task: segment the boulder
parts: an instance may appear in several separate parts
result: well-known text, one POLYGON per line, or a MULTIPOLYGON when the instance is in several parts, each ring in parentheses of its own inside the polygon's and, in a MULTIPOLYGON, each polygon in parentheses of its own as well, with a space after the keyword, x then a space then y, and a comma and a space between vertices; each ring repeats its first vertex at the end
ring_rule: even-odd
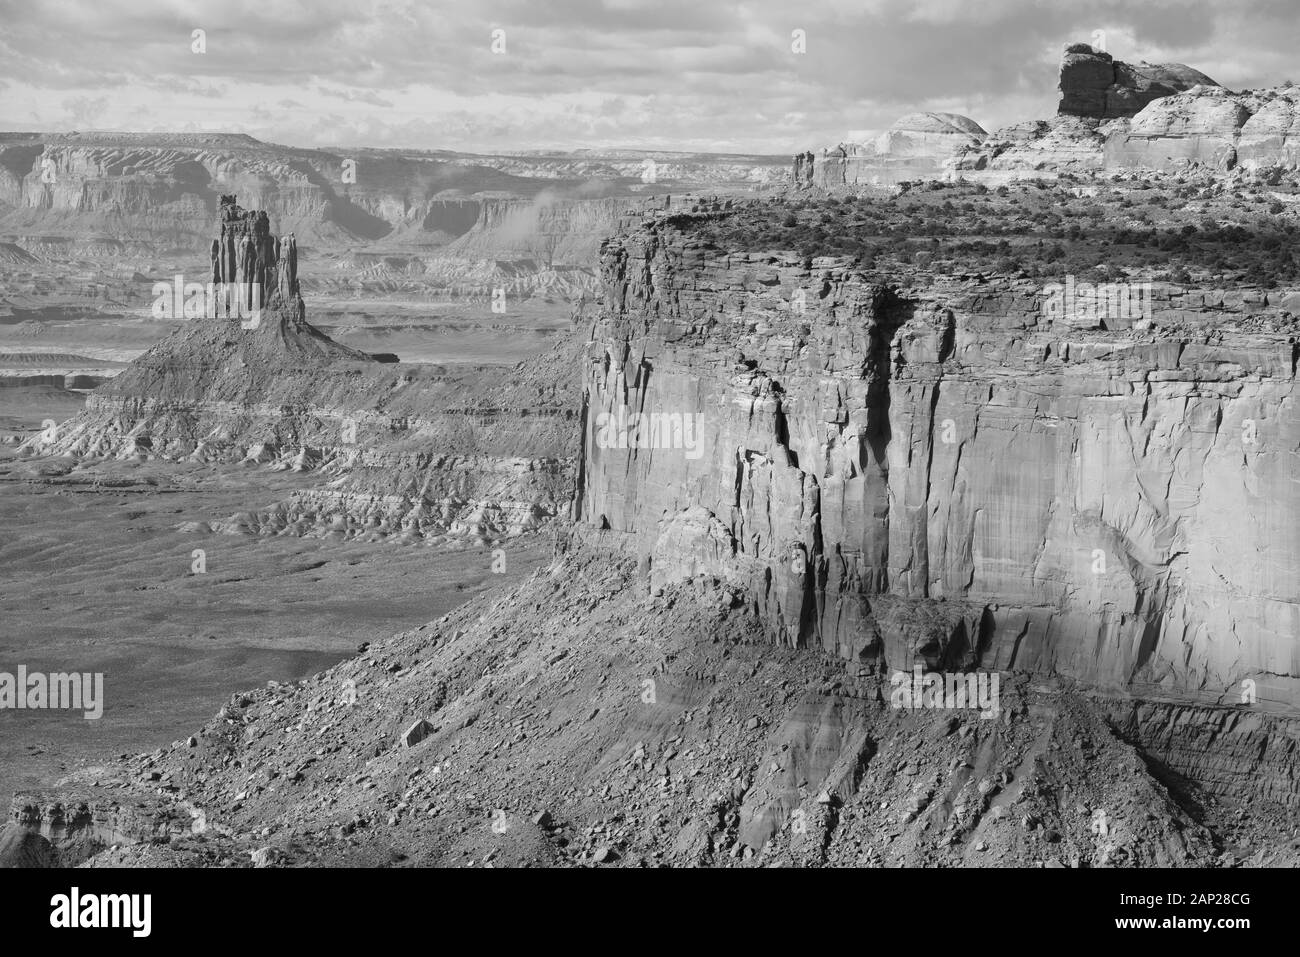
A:
POLYGON ((437 728, 424 719, 420 719, 410 726, 402 735, 402 742, 405 747, 409 748, 413 747, 435 732, 437 728))

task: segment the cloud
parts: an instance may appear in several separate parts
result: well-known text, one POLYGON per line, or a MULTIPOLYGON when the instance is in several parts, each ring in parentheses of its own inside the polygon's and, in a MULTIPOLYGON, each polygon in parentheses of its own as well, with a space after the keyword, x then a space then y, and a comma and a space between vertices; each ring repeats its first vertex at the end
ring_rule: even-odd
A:
POLYGON ((101 116, 109 101, 107 97, 94 98, 81 96, 67 98, 61 103, 71 129, 79 129, 89 127, 101 116))
POLYGON ((393 101, 372 91, 352 89, 331 89, 323 84, 319 84, 315 87, 315 91, 323 96, 340 99, 350 102, 365 103, 376 106, 385 107, 395 106, 393 101))
POLYGON ((1060 49, 1104 29, 1109 50, 1121 59, 1187 62, 1235 89, 1276 84, 1294 73, 1299 26, 1290 0, 1243 0, 1230 8, 1204 0, 1102 0, 1086 5, 1058 5, 1032 0, 698 0, 485 0, 429 3, 404 0, 176 0, 159 9, 135 0, 0 0, 0 125, 23 129, 128 128, 147 112, 160 128, 227 130, 306 147, 340 144, 471 149, 621 146, 782 152, 840 140, 851 129, 884 128, 906 111, 939 110, 966 113, 989 129, 1053 113, 1060 49), (191 52, 191 32, 205 30, 207 53, 191 52), (791 51, 793 29, 806 31, 807 53, 791 51), (506 53, 493 53, 492 30, 504 30, 506 53))

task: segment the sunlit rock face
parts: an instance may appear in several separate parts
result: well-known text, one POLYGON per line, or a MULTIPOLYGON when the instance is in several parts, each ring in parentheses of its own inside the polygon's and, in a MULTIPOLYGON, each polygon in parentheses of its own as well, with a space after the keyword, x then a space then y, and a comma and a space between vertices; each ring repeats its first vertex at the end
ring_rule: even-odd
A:
POLYGON ((918 112, 902 117, 878 138, 875 144, 881 157, 902 160, 911 158, 942 162, 959 146, 981 141, 989 134, 977 123, 962 115, 950 113, 918 112))
POLYGON ((1225 171, 1236 167, 1296 166, 1300 161, 1300 89, 1295 87, 1238 94, 1217 87, 1198 89, 1156 101, 1133 118, 1126 130, 1116 132, 1105 143, 1106 166, 1166 169, 1193 163, 1225 171))
POLYGON ((989 134, 970 118, 950 113, 916 112, 900 118, 887 130, 863 142, 850 142, 816 152, 799 153, 794 159, 794 179, 797 185, 831 188, 842 186, 891 184, 904 179, 941 174, 954 154, 978 144, 989 134))
POLYGON ((1296 703, 1300 617, 1300 519, 1295 320, 1280 307, 1286 292, 1216 294, 1156 284, 1146 319, 1082 323, 1051 313, 1033 282, 1003 279, 917 283, 907 275, 867 278, 845 261, 756 253, 724 253, 697 243, 682 219, 635 228, 607 244, 603 259, 604 305, 593 327, 584 376, 585 429, 577 503, 579 523, 620 536, 649 565, 652 587, 704 573, 741 587, 775 640, 896 667, 980 666, 1066 674, 1097 685, 1170 691, 1216 701, 1235 701, 1245 679, 1256 681, 1261 701, 1296 703), (621 409, 691 421, 692 434, 613 439, 599 428, 621 409))

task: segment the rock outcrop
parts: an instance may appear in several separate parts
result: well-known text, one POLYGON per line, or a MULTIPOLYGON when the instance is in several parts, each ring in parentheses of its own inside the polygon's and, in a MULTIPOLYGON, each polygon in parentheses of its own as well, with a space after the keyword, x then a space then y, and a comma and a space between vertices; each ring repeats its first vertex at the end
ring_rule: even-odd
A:
POLYGON ((1061 65, 1059 87, 1061 95, 1057 113, 1102 120, 1134 116, 1156 99, 1198 87, 1212 87, 1218 84, 1201 72, 1180 63, 1155 65, 1144 62, 1132 65, 1116 60, 1109 54, 1082 42, 1066 47, 1061 65))
POLYGON ((258 309, 270 303, 274 294, 284 301, 301 303, 297 275, 297 251, 295 236, 291 232, 284 242, 282 256, 281 239, 271 235, 268 214, 264 211, 245 211, 236 204, 234 196, 222 196, 219 209, 221 225, 219 238, 213 238, 210 254, 212 283, 240 287, 246 298, 242 304, 245 309, 258 309))
POLYGON ((1117 130, 1105 143, 1105 162, 1108 167, 1165 169, 1194 164, 1227 171, 1239 165, 1248 169, 1276 166, 1295 168, 1300 162, 1300 88, 1287 88, 1248 93, 1235 93, 1211 86, 1157 100, 1132 119, 1126 130, 1117 130))
POLYGON ((588 349, 578 515, 582 525, 619 535, 647 563, 657 586, 704 573, 741 589, 776 641, 892 668, 975 666, 1064 674, 1099 687, 1169 691, 1218 702, 1255 681, 1261 700, 1283 708, 1300 703, 1294 636, 1300 632, 1300 500, 1292 480, 1297 446, 1295 321, 1282 292, 1205 292, 1159 285, 1152 291, 1150 323, 1111 322, 1105 330, 1053 320, 1033 282, 939 280, 913 286, 902 276, 873 278, 838 260, 712 249, 692 239, 690 216, 634 230, 609 244, 604 255, 605 302, 588 349), (602 431, 622 410, 643 416, 626 441, 602 431), (649 429, 680 421, 694 431, 646 445, 649 429))
POLYGON ((952 168, 964 175, 979 173, 1018 172, 1052 176, 1062 172, 1083 173, 1102 169, 1105 164, 1104 148, 1108 134, 1117 121, 1100 122, 1063 114, 1048 121, 1030 121, 997 130, 981 143, 959 151, 952 161, 952 168))
MULTIPOLYGON (((1087 172, 1116 164, 1106 144, 1126 131, 1122 121, 1164 98, 1190 90, 1195 95, 1220 89, 1214 80, 1183 64, 1126 64, 1084 43, 1066 47, 1060 69, 1060 101, 1056 118, 1022 123, 988 134, 973 121, 955 114, 919 113, 904 117, 872 143, 849 143, 815 153, 796 154, 792 176, 796 185, 828 188, 891 183, 911 175, 926 178, 946 178, 955 174, 998 179, 1000 174, 1087 172)), ((1269 133, 1257 137, 1262 152, 1284 151, 1290 141, 1291 121, 1278 116, 1268 123, 1269 133)))
POLYGON ((1300 164, 1300 87, 1236 93, 1222 88, 1207 77, 1180 64, 1127 66, 1081 43, 1068 48, 1061 69, 1062 98, 1058 115, 1049 121, 1022 123, 997 131, 982 142, 962 148, 951 165, 966 175, 1009 173, 1049 175, 1132 168, 1166 170, 1194 165, 1213 170, 1295 168, 1300 164))
POLYGON ((265 211, 244 211, 228 196, 222 206, 221 235, 212 245, 212 280, 237 285, 237 294, 247 294, 258 283, 265 304, 258 319, 194 318, 88 397, 85 410, 49 436, 34 436, 21 451, 45 455, 259 465, 277 470, 320 471, 336 479, 326 486, 300 490, 288 501, 233 516, 220 530, 238 534, 306 534, 333 538, 382 537, 441 542, 447 534, 487 538, 518 534, 567 512, 576 439, 577 383, 572 339, 564 335, 551 352, 517 366, 435 366, 384 362, 335 342, 307 321, 300 289, 294 237, 273 237, 265 211))
POLYGON ((940 174, 954 154, 972 148, 983 141, 987 134, 975 121, 957 114, 918 112, 900 118, 888 129, 869 142, 844 143, 815 153, 807 152, 795 155, 793 175, 795 185, 828 188, 863 185, 886 185, 910 178, 921 178, 940 174))
POLYGON ((951 113, 917 112, 900 118, 875 141, 875 146, 880 156, 888 161, 906 162, 910 160, 925 162, 941 162, 960 146, 982 141, 989 134, 977 123, 968 117, 951 113))

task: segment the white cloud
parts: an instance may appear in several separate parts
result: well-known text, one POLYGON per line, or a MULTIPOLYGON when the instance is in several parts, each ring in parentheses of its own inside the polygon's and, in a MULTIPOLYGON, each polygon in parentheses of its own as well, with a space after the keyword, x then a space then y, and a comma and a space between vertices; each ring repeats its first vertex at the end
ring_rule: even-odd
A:
POLYGON ((1056 65, 1063 45, 1105 29, 1110 51, 1120 58, 1185 61, 1232 87, 1264 86, 1293 74, 1297 22, 1287 2, 1248 0, 1222 12, 1206 0, 1101 0, 1082 6, 1023 0, 709 0, 468 0, 430 4, 405 0, 178 0, 158 12, 134 0, 66 0, 60 3, 0 0, 0 126, 20 129, 139 128, 145 116, 153 128, 231 130, 295 145, 361 144, 470 149, 631 145, 650 147, 785 152, 840 140, 849 129, 884 128, 906 111, 939 110, 967 113, 987 128, 1051 114, 1055 107, 1056 65), (807 30, 808 54, 790 52, 790 30, 807 30), (506 29, 508 54, 490 52, 490 30, 506 29), (208 53, 190 52, 190 31, 207 30, 208 53))

